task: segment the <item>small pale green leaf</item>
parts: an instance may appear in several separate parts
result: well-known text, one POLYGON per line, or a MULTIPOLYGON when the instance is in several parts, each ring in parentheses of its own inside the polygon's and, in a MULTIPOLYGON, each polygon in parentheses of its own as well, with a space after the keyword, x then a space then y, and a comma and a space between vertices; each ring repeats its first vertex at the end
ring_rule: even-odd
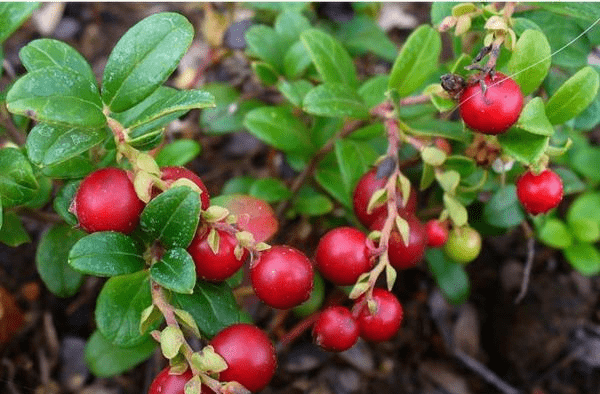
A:
POLYGON ((575 243, 564 249, 563 252, 568 262, 580 273, 585 276, 597 275, 600 271, 600 253, 597 248, 590 244, 583 244, 575 243))
POLYGON ((178 247, 185 248, 191 243, 198 225, 200 213, 200 202, 199 193, 186 186, 178 186, 167 190, 156 197, 149 202, 144 209, 140 217, 140 225, 142 230, 153 238, 161 241, 162 245, 168 248, 173 248, 178 247))
POLYGON ((390 76, 388 88, 397 90, 401 97, 406 97, 422 85, 430 74, 437 68, 438 60, 441 50, 441 40, 439 32, 428 25, 423 25, 412 32, 404 44, 393 66, 390 76))
POLYGON ((145 337, 141 343, 131 347, 123 347, 117 346, 107 340, 97 329, 89 339, 85 349, 85 360, 91 371, 96 377, 109 377, 117 375, 130 370, 147 359, 153 354, 157 344, 151 337, 145 337))
POLYGON ((248 112, 244 120, 244 124, 249 131, 260 140, 278 149, 288 152, 296 152, 301 153, 313 150, 310 140, 308 128, 292 113, 290 109, 283 107, 261 107, 248 112))
POLYGON ((305 96, 313 87, 311 83, 305 80, 300 80, 291 82, 284 80, 280 80, 277 84, 277 88, 290 103, 296 107, 301 107, 305 96))
POLYGON ((84 276, 72 268, 68 263, 68 258, 69 252, 72 246, 85 235, 85 233, 66 224, 58 224, 53 226, 42 236, 37 249, 35 259, 37 270, 42 280, 48 289, 54 294, 60 297, 69 297, 76 293, 83 281, 84 276))
POLYGON ((594 243, 600 239, 600 225, 597 221, 590 219, 579 219, 568 222, 569 227, 574 237, 579 241, 583 243, 594 243))
POLYGON ((145 333, 139 333, 142 312, 153 303, 150 290, 150 282, 147 271, 140 271, 135 273, 112 277, 105 283, 97 299, 95 314, 98 329, 106 339, 115 345, 126 347, 134 346, 144 342, 146 338, 145 333))
POLYGON ((498 140, 505 152, 513 157, 517 160, 527 165, 532 165, 538 161, 548 146, 549 137, 541 135, 536 135, 516 127, 513 127, 507 132, 498 136, 498 140))
POLYGON ((283 43, 278 33, 273 28, 263 25, 255 25, 248 30, 245 35, 248 53, 257 58, 271 65, 276 71, 281 72, 283 69, 283 61, 285 48, 283 47, 283 43))
POLYGON ((325 83, 314 88, 305 95, 303 105, 304 111, 310 114, 329 117, 349 117, 361 119, 365 119, 369 117, 368 108, 357 93, 352 89, 346 85, 342 84, 325 83))
POLYGON ((140 332, 142 333, 148 331, 150 327, 154 327, 158 322, 162 321, 163 316, 159 309, 153 304, 148 307, 142 311, 140 323, 140 332))
POLYGON ((6 40, 11 34, 19 28, 32 13, 35 9, 39 7, 39 2, 4 2, 0 4, 0 21, 3 21, 0 25, 0 44, 6 40))
POLYGON ((17 80, 7 93, 6 102, 10 112, 30 117, 40 122, 87 128, 98 128, 106 125, 106 118, 102 111, 102 105, 96 85, 90 82, 87 77, 71 70, 56 66, 50 66, 40 69, 36 69, 17 80))
POLYGON ((97 232, 86 236, 79 240, 71 249, 68 256, 68 261, 71 267, 77 271, 83 273, 98 276, 111 276, 127 274, 136 272, 144 268, 145 264, 144 260, 140 251, 133 239, 121 233, 108 231, 106 232, 97 232))
POLYGON ((395 225, 397 229, 401 236, 403 242, 405 246, 408 246, 410 238, 410 229, 409 224, 406 219, 405 219, 400 216, 396 216, 395 225))
POLYGON ((382 189, 378 189, 373 192, 368 202, 366 212, 370 215, 373 211, 373 210, 384 205, 388 199, 387 190, 383 188, 382 189))
POLYGON ((1 221, 2 225, 0 228, 0 242, 11 247, 16 247, 25 243, 31 242, 31 238, 21 222, 20 217, 14 212, 4 210, 6 211, 0 213, 3 216, 1 221))
POLYGON ((184 340, 183 334, 181 330, 174 326, 167 326, 162 330, 160 337, 160 341, 161 349, 162 353, 165 358, 170 359, 174 358, 179 352, 179 350, 183 344, 184 340))
POLYGON ((549 119, 552 124, 561 124, 571 119, 580 113, 593 101, 597 94, 600 82, 600 78, 597 71, 593 68, 588 66, 580 70, 567 80, 550 98, 546 105, 546 113, 549 119))
POLYGON ((521 88, 523 95, 527 95, 535 91, 540 85, 547 75, 551 62, 551 48, 546 37, 541 31, 535 30, 526 30, 519 38, 508 64, 508 69, 513 78, 521 88))
POLYGON ((191 44, 194 34, 193 26, 184 16, 176 13, 159 13, 150 16, 139 22, 127 31, 112 50, 104 70, 102 86, 102 99, 113 112, 122 112, 132 107, 143 100, 164 83, 177 66, 180 60, 191 44))
POLYGON ((291 197, 292 193, 286 185, 280 180, 276 178, 264 178, 255 181, 250 188, 248 194, 261 199, 269 203, 272 203, 287 199, 291 197))
POLYGON ((196 279, 196 275, 194 262, 192 258, 186 250, 182 248, 174 248, 166 251, 160 261, 152 265, 150 269, 150 275, 152 279, 163 287, 179 293, 191 294, 195 285, 196 279))
POLYGON ((424 162, 423 167, 422 175, 421 177, 419 187, 420 190, 424 190, 428 188, 433 182, 435 179, 435 168, 432 166, 425 163, 424 162))
POLYGON ((534 134, 546 136, 552 136, 554 133, 554 128, 548 119, 546 115, 544 104, 540 97, 535 97, 527 103, 527 104, 523 109, 519 117, 517 124, 519 128, 534 134))
POLYGON ((39 186, 28 161, 20 150, 10 147, 0 149, 0 197, 2 200, 2 205, 6 208, 26 203, 34 197, 38 190, 39 186))
POLYGON ((355 89, 359 86, 355 68, 351 58, 342 45, 334 38, 321 30, 315 29, 310 29, 305 31, 301 35, 301 39, 308 50, 310 56, 324 82, 344 84, 351 89, 355 89))
POLYGON ((201 151, 201 145, 196 141, 188 139, 179 139, 172 142, 162 148, 155 158, 159 167, 172 166, 183 166, 191 161, 199 155, 201 151))
POLYGON ((447 193, 444 193, 444 204, 455 226, 461 227, 467 223, 468 219, 468 215, 465 207, 454 197, 447 193))
POLYGON ((436 174, 436 178, 440 184, 443 190, 449 193, 453 193, 459 185, 460 181, 460 174, 454 170, 450 170, 439 174, 436 174))
POLYGON ((434 147, 426 147, 421 152, 421 156, 424 162, 432 166, 438 166, 442 165, 445 161, 447 156, 445 152, 438 148, 434 147))
POLYGON ((94 129, 83 129, 75 127, 69 127, 59 126, 42 123, 37 125, 29 132, 26 143, 27 153, 31 161, 40 167, 44 167, 63 162, 73 158, 88 150, 106 140, 110 134, 108 128, 94 129))
POLYGON ((386 283, 388 291, 392 291, 392 289, 397 277, 397 271, 390 265, 392 264, 386 264, 385 273, 386 271, 386 283))
POLYGON ((230 287, 226 283, 216 284, 201 281, 197 281, 193 294, 189 294, 173 293, 173 304, 177 307, 186 311, 192 315, 198 327, 203 334, 209 337, 213 336, 222 329, 240 321, 239 309, 236 302, 230 287))
POLYGON ((508 185, 503 188, 499 189, 485 205, 484 208, 484 216, 487 222, 493 226, 504 228, 509 228, 520 224, 525 218, 523 211, 517 198, 515 185, 508 185))
POLYGON ((562 249, 572 246, 573 238, 565 223, 559 219, 553 218, 548 218, 538 230, 537 233, 538 238, 545 244, 558 249, 562 249))
POLYGON ((468 299, 470 292, 470 284, 468 276, 463 267, 459 264, 451 261, 446 258, 441 250, 437 248, 432 248, 425 251, 425 258, 433 275, 445 298, 453 304, 458 305, 463 303, 468 299))
POLYGON ((175 309, 174 314, 178 322, 184 327, 188 329, 198 337, 201 337, 201 334, 195 321, 192 315, 188 312, 184 310, 180 309, 175 309))

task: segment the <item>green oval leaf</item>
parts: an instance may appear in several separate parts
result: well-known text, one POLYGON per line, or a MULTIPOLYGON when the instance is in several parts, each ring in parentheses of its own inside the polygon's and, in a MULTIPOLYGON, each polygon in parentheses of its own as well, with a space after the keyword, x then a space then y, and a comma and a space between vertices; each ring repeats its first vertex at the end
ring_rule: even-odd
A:
POLYGON ((103 74, 102 93, 102 99, 113 112, 122 112, 132 107, 146 98, 167 80, 169 76, 175 69, 192 42, 194 31, 190 22, 182 15, 175 13, 160 13, 149 16, 135 25, 125 33, 115 46, 110 55, 103 74))
POLYGON ((263 200, 269 203, 273 203, 290 198, 293 195, 286 185, 280 180, 276 178, 262 178, 264 179, 259 179, 253 182, 252 185, 248 191, 248 194, 263 200))
POLYGON ((248 112, 244 120, 245 127, 256 137, 262 141, 278 149, 288 152, 296 152, 300 153, 312 151, 313 147, 310 140, 308 129, 298 118, 294 116, 290 109, 283 107, 261 107, 248 112))
POLYGON ((372 108, 380 104, 387 99, 386 98, 385 94, 389 80, 389 76, 385 75, 377 75, 365 81, 360 87, 358 91, 359 94, 368 107, 372 108))
POLYGON ((201 151, 201 147, 199 143, 193 140, 185 139, 179 139, 163 147, 157 155, 155 159, 159 167, 172 166, 183 166, 199 155, 201 151))
POLYGON ((182 248, 174 248, 166 251, 160 261, 152 265, 150 269, 150 275, 155 282, 166 288, 174 291, 178 293, 185 293, 192 294, 196 281, 195 265, 192 258, 186 250, 182 248))
POLYGON ((82 274, 74 270, 68 263, 68 257, 71 247, 78 241, 85 236, 84 232, 65 224, 59 224, 51 227, 42 237, 37 249, 35 258, 36 266, 42 280, 48 289, 54 294, 60 297, 68 297, 74 295, 77 291, 82 283, 84 278, 82 274))
POLYGON ((594 243, 600 239, 600 226, 598 222, 594 220, 588 219, 577 219, 569 222, 569 226, 572 232, 574 237, 579 241, 583 243, 594 243))
POLYGON ((26 203, 34 197, 38 189, 38 184, 30 164, 20 150, 13 148, 4 148, 0 150, 0 197, 2 200, 2 205, 6 208, 26 203))
POLYGON ((111 135, 107 128, 97 129, 84 129, 72 127, 57 126, 43 123, 35 126, 30 132, 27 137, 26 147, 28 156, 32 162, 41 167, 45 167, 54 164, 66 161, 86 151, 102 142, 111 135))
POLYGON ((300 34, 311 27, 309 20, 303 16, 300 12, 290 10, 280 13, 275 21, 274 26, 275 31, 278 33, 282 47, 287 49, 295 42, 299 40, 300 34))
POLYGON ((191 243, 198 225, 200 212, 200 202, 199 193, 186 186, 179 186, 165 191, 153 199, 147 204, 142 213, 140 219, 141 229, 155 239, 160 240, 163 245, 168 248, 174 248, 178 247, 185 248, 191 243))
MULTIPOLYGON (((140 333, 140 324, 142 312, 152 304, 149 275, 147 271, 141 271, 134 273, 112 277, 105 283, 97 299, 95 314, 98 329, 107 340, 116 346, 129 347, 138 345, 147 339, 146 333, 140 333)), ((159 325, 160 321, 148 329, 149 330, 159 325)))
POLYGON ((284 47, 279 35, 273 28, 263 25, 254 25, 246 32, 245 37, 247 45, 247 52, 251 55, 271 65, 276 70, 281 73, 282 69, 282 65, 284 54, 284 47))
POLYGON ((596 193, 586 193, 576 198, 570 206, 566 216, 568 223, 580 220, 591 220, 596 221, 600 226, 600 194, 596 193))
POLYGON ((351 89, 357 89, 358 83, 355 67, 350 56, 338 40, 320 30, 314 29, 310 29, 303 32, 300 37, 302 41, 308 50, 310 56, 324 82, 344 84, 351 89))
POLYGON ((565 223, 559 219, 553 218, 548 218, 538 230, 537 233, 538 238, 545 244, 555 248, 562 249, 569 247, 573 243, 573 238, 565 223))
POLYGON ((520 224, 525 218, 525 217, 517 197, 515 185, 507 185, 496 192, 484 207, 484 215, 488 224, 501 228, 509 228, 520 224))
POLYGON ((305 80, 301 80, 295 81, 290 82, 285 80, 281 80, 276 84, 278 89, 289 102, 293 105, 297 107, 301 107, 305 96, 313 87, 311 83, 305 80))
POLYGON ((151 337, 146 337, 142 342, 137 345, 127 348, 114 345, 108 340, 97 330, 90 336, 85 348, 85 360, 91 371, 96 377, 109 377, 117 375, 130 370, 147 359, 153 354, 157 344, 151 337))
POLYGON ((76 226, 78 223, 76 216, 69 211, 70 206, 78 189, 80 181, 73 181, 65 184, 58 192, 53 202, 53 208, 66 222, 72 226, 76 226))
POLYGON ((468 299, 470 292, 470 284, 468 276, 461 265, 448 260, 440 249, 432 248, 425 251, 425 258, 432 273, 445 298, 451 303, 457 305, 464 303, 468 299))
POLYGON ((27 116, 41 122, 78 127, 93 128, 98 128, 106 124, 106 118, 102 111, 102 104, 96 86, 83 75, 68 69, 56 66, 36 69, 17 80, 8 92, 6 98, 8 111, 21 115, 27 116))
POLYGON ((4 2, 0 4, 0 19, 2 22, 0 25, 0 44, 10 36, 32 13, 35 9, 39 7, 39 2, 4 2))
POLYGON ((534 134, 516 127, 513 127, 507 132, 498 136, 497 138, 505 152, 513 157, 517 160, 527 165, 531 165, 537 162, 545 151, 548 145, 549 137, 541 135, 534 134))
POLYGON ((216 284, 201 281, 197 281, 193 294, 190 295, 178 293, 173 293, 173 302, 175 306, 186 311, 192 315, 198 327, 203 334, 209 337, 213 336, 222 329, 232 324, 238 323, 240 319, 239 309, 236 302, 230 287, 226 283, 216 284))
POLYGON ((600 253, 597 248, 590 244, 581 244, 575 243, 572 245, 564 249, 563 252, 566 258, 573 267, 575 269, 584 276, 591 276, 600 273, 600 253))
POLYGON ((293 202, 293 209, 296 213, 309 216, 322 216, 332 211, 334 207, 332 201, 325 195, 308 186, 304 186, 299 190, 297 197, 293 202))
POLYGON ((427 25, 422 25, 410 34, 403 46, 392 68, 388 85, 388 89, 396 89, 402 98, 407 96, 421 86, 432 72, 436 70, 441 49, 441 39, 438 31, 427 25))
POLYGON ((144 268, 145 264, 144 260, 133 239, 121 233, 108 231, 90 234, 78 241, 72 248, 68 257, 68 261, 72 268, 80 272, 97 276, 112 276, 133 273, 138 271, 144 268))
POLYGON ((552 96, 546 104, 546 113, 549 119, 552 124, 561 124, 571 119, 580 113, 593 101, 597 94, 600 82, 600 78, 596 70, 589 66, 580 70, 566 81, 552 96))
POLYGON ((25 243, 31 242, 31 239, 28 233, 24 227, 19 216, 14 212, 5 210, 2 214, 2 218, 0 222, 2 225, 0 228, 0 242, 11 247, 16 247, 25 243))
POLYGON ((311 64, 312 60, 306 47, 302 41, 298 41, 290 47, 284 55, 283 66, 285 75, 290 79, 296 79, 303 75, 311 64))
POLYGON ((361 119, 365 119, 369 117, 368 107, 364 103, 356 91, 343 84, 339 84, 325 83, 314 88, 308 92, 304 98, 303 105, 304 111, 314 115, 330 117, 349 117, 361 119))
POLYGON ((384 30, 371 18, 365 15, 358 14, 352 20, 340 24, 337 34, 338 37, 350 51, 360 55, 371 52, 392 63, 396 58, 398 49, 395 44, 388 37, 384 30))
POLYGON ((519 85, 524 96, 528 95, 537 89, 545 78, 550 67, 551 61, 551 48, 546 37, 541 31, 533 30, 526 30, 517 41, 515 48, 508 64, 508 69, 513 78, 519 85))
POLYGON ((546 136, 552 136, 554 133, 554 129, 547 117, 542 99, 539 97, 535 97, 526 104, 521 113, 517 123, 519 128, 520 128, 534 134, 546 136))
POLYGON ((336 158, 340 171, 343 184, 348 198, 352 195, 354 189, 360 178, 367 172, 378 157, 377 152, 366 142, 341 139, 335 142, 335 152, 336 158))
POLYGON ((343 178, 334 152, 330 152, 320 163, 315 173, 315 179, 321 187, 325 190, 334 198, 348 208, 352 209, 352 204, 350 195, 346 190, 345 183, 338 181, 343 178))

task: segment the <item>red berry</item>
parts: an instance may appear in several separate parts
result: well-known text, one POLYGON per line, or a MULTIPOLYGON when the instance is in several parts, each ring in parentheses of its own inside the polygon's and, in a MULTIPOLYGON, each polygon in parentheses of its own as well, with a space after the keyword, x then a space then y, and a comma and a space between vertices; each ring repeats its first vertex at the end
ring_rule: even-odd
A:
POLYGON ((220 230, 216 230, 219 238, 219 243, 218 252, 215 254, 209 245, 208 236, 211 228, 201 227, 198 231, 187 249, 195 263, 197 276, 205 280, 217 282, 223 281, 231 276, 241 268, 248 256, 248 251, 244 248, 241 259, 237 259, 234 252, 235 248, 238 243, 235 236, 225 231, 220 230))
POLYGON ((439 247, 445 244, 448 238, 448 228, 441 223, 437 220, 429 220, 425 225, 426 232, 427 236, 427 246, 432 247, 439 247))
POLYGON ((463 92, 460 97, 460 115, 467 126, 471 129, 486 134, 498 134, 503 133, 509 129, 519 118, 523 105, 523 96, 519 87, 514 81, 500 72, 496 72, 493 78, 488 74, 483 81, 487 87, 484 94, 480 82, 475 82, 469 85, 463 92))
POLYGON ((256 294, 265 304, 278 309, 287 309, 297 306, 309 298, 313 285, 313 269, 310 260, 300 251, 288 246, 274 246, 262 252, 250 271, 251 282, 256 294))
POLYGON ((184 167, 178 167, 174 166, 172 167, 165 167, 161 168, 161 179, 167 183, 167 186, 177 180, 182 178, 186 178, 192 181, 201 189, 202 193, 200 194, 201 204, 201 209, 206 210, 210 205, 210 197, 207 189, 203 182, 195 173, 184 167))
POLYGON ((452 147, 447 139, 441 137, 437 137, 433 139, 433 142, 434 146, 443 151, 448 155, 452 155, 452 147))
MULTIPOLYGON (((170 367, 166 367, 156 376, 149 389, 148 394, 184 394, 184 390, 185 384, 194 376, 189 368, 181 375, 170 374, 170 367)), ((208 394, 213 392, 203 385, 202 388, 202 394, 208 394)))
POLYGON ((516 188, 518 198, 526 211, 534 215, 545 213, 554 208, 559 204, 563 196, 563 184, 561 178, 553 171, 547 169, 536 175, 530 171, 525 172, 517 181, 516 188))
POLYGON ((226 370, 220 373, 219 380, 225 382, 236 381, 252 392, 259 391, 268 385, 275 372, 277 361, 274 347, 265 333, 255 326, 250 324, 239 323, 229 326, 218 333, 210 342, 217 354, 224 358, 228 366, 226 370))
POLYGON ((359 329, 358 324, 348 309, 342 306, 334 306, 326 309, 320 313, 313 327, 313 337, 316 344, 325 350, 338 352, 346 350, 352 347, 357 341, 359 334, 359 329))
POLYGON ((81 183, 75 197, 73 210, 79 221, 81 228, 90 233, 100 231, 116 231, 124 233, 131 233, 139 223, 140 216, 145 204, 139 199, 134 188, 133 184, 124 170, 116 168, 104 168, 89 174, 81 183))
MULTIPOLYGON (((398 231, 395 228, 390 235, 388 246, 388 254, 389 260, 392 266, 397 269, 406 269, 414 267, 422 260, 427 242, 427 234, 423 225, 414 215, 407 218, 409 229, 409 242, 406 246, 398 231)), ((385 221, 385 217, 372 224, 371 230, 382 230, 385 221)))
MULTIPOLYGON (((388 178, 377 179, 376 174, 376 168, 373 168, 362 176, 357 185, 354 191, 353 198, 353 206, 355 214, 361 223, 366 227, 370 227, 372 223, 380 217, 387 217, 387 205, 380 206, 372 210, 370 214, 367 211, 368 204, 372 196, 375 191, 384 188, 388 178)), ((399 192, 397 198, 399 206, 399 214, 404 217, 414 213, 416 210, 416 191, 412 187, 406 206, 402 207, 401 204, 403 200, 399 192)))
MULTIPOLYGON (((367 303, 363 304, 357 319, 360 331, 360 336, 365 340, 377 342, 386 341, 392 338, 398 331, 403 318, 403 310, 401 305, 395 295, 385 289, 375 288, 373 291, 373 300, 376 305, 376 311, 372 315, 369 309, 367 303)), ((361 302, 363 298, 359 298, 357 302, 361 302)))
POLYGON ((373 266, 373 262, 370 258, 366 242, 367 239, 365 234, 353 227, 340 227, 329 231, 321 238, 316 250, 315 263, 317 268, 325 278, 338 285, 349 285, 354 284, 360 275, 370 270, 373 266))

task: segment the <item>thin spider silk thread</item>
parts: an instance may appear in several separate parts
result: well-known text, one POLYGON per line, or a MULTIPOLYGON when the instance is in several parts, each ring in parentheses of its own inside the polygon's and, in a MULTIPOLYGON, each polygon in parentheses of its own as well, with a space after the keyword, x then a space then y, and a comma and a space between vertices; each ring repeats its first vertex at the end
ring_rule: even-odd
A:
MULTIPOLYGON (((486 87, 489 88, 499 84, 519 74, 524 72, 533 67, 541 63, 559 53, 571 45, 579 39, 594 27, 599 21, 600 23, 600 18, 599 18, 581 33, 566 44, 548 56, 531 65, 508 76, 486 87)), ((475 93, 465 99, 455 106, 451 111, 455 110, 463 104, 480 93, 475 93)))

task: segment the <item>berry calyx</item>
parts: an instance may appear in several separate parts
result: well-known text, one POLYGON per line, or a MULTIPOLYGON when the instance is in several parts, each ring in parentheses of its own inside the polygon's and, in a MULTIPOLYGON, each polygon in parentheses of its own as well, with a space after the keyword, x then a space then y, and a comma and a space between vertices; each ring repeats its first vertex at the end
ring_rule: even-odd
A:
POLYGON ((537 175, 530 171, 523 174, 516 182, 516 189, 518 198, 525 210, 529 213, 534 215, 545 213, 554 208, 559 204, 563 196, 563 184, 561 178, 553 171, 546 169, 537 175))
POLYGON ((288 309, 299 305, 310 297, 313 286, 313 271, 311 262, 303 253, 292 247, 278 245, 262 252, 250 270, 250 278, 256 295, 266 304, 277 309, 288 309))
MULTIPOLYGON (((366 302, 364 302, 357 318, 361 337, 366 340, 376 342, 387 341, 397 334, 403 318, 403 310, 401 305, 395 295, 385 289, 375 288, 373 291, 372 298, 376 306, 375 313, 371 313, 366 302)), ((357 299, 357 303, 361 302, 364 297, 357 299)))
POLYGON ((320 313, 313 327, 312 335, 316 344, 325 350, 339 352, 344 351, 350 348, 357 342, 359 334, 359 327, 357 322, 348 308, 341 306, 334 306, 326 309, 320 313))
POLYGON ((145 205, 138 197, 134 188, 133 184, 128 175, 124 170, 116 168, 104 168, 91 173, 82 181, 76 194, 71 209, 76 216, 82 229, 90 233, 101 231, 115 231, 128 234, 133 231, 139 222, 140 215, 145 205))
MULTIPOLYGON (((380 206, 372 210, 372 213, 367 213, 368 204, 372 196, 375 191, 384 188, 388 178, 377 178, 377 169, 373 168, 362 176, 356 186, 353 195, 353 206, 354 212, 358 219, 365 227, 369 227, 377 220, 381 217, 387 217, 387 205, 380 206)), ((399 214, 403 217, 408 216, 416 211, 416 206, 417 202, 415 189, 411 187, 411 191, 407 203, 403 208, 402 203, 403 200, 401 195, 398 191, 397 197, 399 214)))
MULTIPOLYGON (((409 241, 407 246, 399 232, 395 229, 391 232, 388 244, 388 257, 392 266, 397 269, 406 269, 414 267, 423 259, 424 254, 427 243, 427 236, 425 228, 416 216, 411 215, 406 219, 409 226, 409 241)), ((371 226, 371 230, 382 230, 386 218, 380 218, 371 226)))
POLYGON ((228 368, 219 374, 219 380, 225 382, 236 381, 252 392, 259 391, 266 387, 274 375, 277 364, 275 350, 270 340, 263 331, 251 324, 239 323, 230 326, 217 333, 210 342, 216 352, 226 361, 228 368))
POLYGON ((465 88, 460 97, 460 114, 465 124, 471 129, 486 134, 496 135, 506 132, 519 118, 523 105, 523 96, 518 84, 513 80, 500 72, 496 72, 493 77, 489 74, 485 76, 484 81, 486 89, 484 94, 481 84, 478 81, 471 84, 465 88))
POLYGON ((170 166, 161 168, 161 178, 166 184, 168 186, 175 181, 182 178, 187 178, 193 182, 201 189, 202 193, 200 194, 201 204, 201 209, 206 210, 210 205, 210 197, 207 189, 203 182, 195 173, 184 167, 174 166, 170 166))
POLYGON ((248 257, 248 251, 244 248, 243 253, 239 260, 235 255, 235 249, 238 243, 235 236, 223 230, 216 229, 219 240, 217 253, 214 253, 210 246, 208 237, 210 233, 210 227, 200 227, 198 231, 187 249, 195 264, 196 268, 196 273, 198 277, 208 281, 218 282, 223 281, 231 276, 239 270, 248 257))
POLYGON ((466 264, 474 260, 480 253, 482 245, 481 235, 475 229, 468 227, 455 229, 449 233, 448 240, 444 246, 444 250, 447 256, 456 262, 466 264))
POLYGON ((320 273, 327 279, 335 284, 343 286, 354 284, 360 275, 370 270, 373 266, 373 262, 370 258, 366 242, 367 238, 365 234, 353 227, 341 227, 330 230, 320 240, 316 250, 315 260, 315 264, 320 273))
POLYGON ((438 247, 443 246, 446 242, 448 238, 449 233, 447 227, 443 225, 440 221, 433 219, 425 223, 425 228, 427 235, 427 246, 432 247, 438 247))
MULTIPOLYGON (((191 369, 188 368, 183 374, 176 375, 170 373, 170 367, 165 367, 154 379, 149 389, 148 394, 184 394, 184 389, 185 385, 193 376, 191 369)), ((208 394, 213 392, 203 385, 202 388, 202 394, 208 394)))

